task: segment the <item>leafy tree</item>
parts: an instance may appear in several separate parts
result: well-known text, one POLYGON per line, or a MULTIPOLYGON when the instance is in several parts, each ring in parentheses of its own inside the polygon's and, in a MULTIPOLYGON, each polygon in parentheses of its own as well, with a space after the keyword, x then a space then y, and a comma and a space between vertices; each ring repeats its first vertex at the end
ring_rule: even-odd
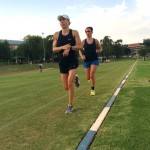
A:
POLYGON ((122 40, 120 39, 116 41, 115 41, 113 45, 113 54, 117 57, 115 58, 120 58, 118 57, 122 56, 123 51, 122 40))
POLYGON ((108 58, 110 58, 108 57, 112 55, 112 50, 113 42, 112 38, 111 40, 109 36, 105 36, 104 39, 100 40, 100 43, 102 43, 102 47, 103 51, 102 52, 102 56, 106 56, 108 58))
POLYGON ((54 35, 48 35, 45 40, 46 56, 47 61, 48 60, 53 59, 54 56, 52 55, 54 55, 52 50, 53 36, 54 35))
POLYGON ((32 36, 28 35, 24 37, 25 44, 24 46, 28 49, 26 50, 28 55, 28 59, 35 62, 41 60, 43 60, 44 54, 42 44, 43 44, 42 37, 38 36, 32 36))
POLYGON ((5 42, 0 42, 0 60, 2 61, 6 61, 10 60, 10 48, 9 44, 7 40, 3 41, 5 42))
POLYGON ((140 51, 139 49, 139 53, 142 57, 143 56, 144 61, 146 56, 149 52, 150 54, 150 39, 144 39, 143 41, 143 45, 144 45, 141 49, 140 51))
POLYGON ((144 39, 143 42, 144 45, 148 47, 150 47, 150 39, 144 39))
POLYGON ((123 55, 129 56, 130 54, 131 56, 131 49, 127 47, 129 46, 127 45, 123 45, 123 55))
POLYGON ((144 39, 143 42, 144 45, 146 50, 147 54, 150 53, 150 39, 144 39))
POLYGON ((113 40, 109 37, 111 36, 105 36, 104 39, 100 40, 100 42, 102 46, 103 51, 102 52, 102 56, 108 58, 112 58, 114 55, 116 59, 117 58, 118 58, 122 56, 123 55, 129 55, 131 53, 130 49, 122 45, 122 39, 118 39, 117 41, 113 42, 113 40))
POLYGON ((145 45, 144 48, 143 46, 141 50, 139 50, 139 55, 143 56, 144 61, 145 59, 145 57, 147 53, 147 47, 145 45))

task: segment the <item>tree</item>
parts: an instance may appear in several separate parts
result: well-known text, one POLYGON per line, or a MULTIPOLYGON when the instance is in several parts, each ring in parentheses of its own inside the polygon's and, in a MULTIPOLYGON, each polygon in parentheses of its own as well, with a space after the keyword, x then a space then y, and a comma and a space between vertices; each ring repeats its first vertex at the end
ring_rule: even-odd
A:
POLYGON ((53 58, 52 46, 53 40, 53 35, 49 35, 45 38, 44 39, 40 36, 32 36, 28 35, 24 37, 24 43, 18 46, 17 53, 17 55, 28 58, 28 62, 31 61, 35 62, 39 62, 43 61, 45 55, 45 60, 50 60, 50 58, 53 58))
POLYGON ((44 54, 42 44, 43 44, 42 41, 43 43, 42 39, 43 41, 42 37, 38 36, 32 36, 28 35, 24 37, 25 45, 24 45, 27 49, 28 59, 35 62, 41 60, 43 60, 44 54))
POLYGON ((139 55, 143 56, 144 61, 146 56, 149 52, 150 54, 150 39, 144 39, 143 41, 143 45, 144 45, 141 49, 140 51, 139 49, 139 55))
POLYGON ((122 56, 123 52, 122 40, 120 39, 116 41, 115 41, 113 45, 113 54, 117 57, 115 58, 120 58, 118 57, 122 56))
POLYGON ((129 46, 127 45, 123 45, 123 55, 129 56, 130 54, 131 56, 131 49, 127 47, 129 46))
POLYGON ((54 55, 52 49, 53 39, 53 35, 48 35, 45 40, 46 56, 47 61, 48 60, 53 59, 54 55))
POLYGON ((110 55, 111 57, 112 53, 112 48, 113 42, 112 38, 111 40, 109 36, 105 36, 103 40, 100 40, 100 43, 102 43, 102 47, 103 51, 102 50, 102 55, 107 57, 108 59, 110 55))
POLYGON ((139 56, 140 54, 143 58, 144 61, 145 59, 145 57, 147 53, 147 47, 145 46, 140 49, 142 50, 139 50, 139 56))
POLYGON ((143 42, 144 45, 148 47, 150 47, 150 39, 144 39, 143 42))
POLYGON ((0 60, 3 61, 9 61, 10 59, 10 48, 9 44, 7 40, 3 41, 5 42, 0 42, 0 60))
POLYGON ((150 55, 150 39, 144 39, 143 42, 144 45, 145 47, 147 55, 149 53, 150 55))

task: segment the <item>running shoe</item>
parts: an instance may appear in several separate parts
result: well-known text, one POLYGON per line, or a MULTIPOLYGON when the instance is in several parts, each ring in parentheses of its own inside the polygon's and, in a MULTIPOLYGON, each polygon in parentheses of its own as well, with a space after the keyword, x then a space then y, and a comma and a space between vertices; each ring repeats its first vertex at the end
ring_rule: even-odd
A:
POLYGON ((93 96, 95 95, 95 91, 93 90, 92 89, 90 95, 93 96))
POLYGON ((68 113, 72 113, 73 111, 73 106, 68 105, 68 106, 65 113, 67 114, 68 113))
POLYGON ((80 86, 80 83, 78 75, 76 75, 75 78, 75 86, 78 87, 80 86))

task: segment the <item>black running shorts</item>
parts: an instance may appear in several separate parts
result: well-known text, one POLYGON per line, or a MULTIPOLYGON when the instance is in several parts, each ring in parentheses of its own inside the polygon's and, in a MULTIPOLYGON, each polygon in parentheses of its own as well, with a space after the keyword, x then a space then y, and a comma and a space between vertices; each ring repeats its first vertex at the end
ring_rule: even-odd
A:
POLYGON ((59 65, 60 73, 66 74, 70 71, 68 70, 76 69, 79 65, 79 64, 78 60, 73 60, 75 61, 67 62, 59 62, 59 65))

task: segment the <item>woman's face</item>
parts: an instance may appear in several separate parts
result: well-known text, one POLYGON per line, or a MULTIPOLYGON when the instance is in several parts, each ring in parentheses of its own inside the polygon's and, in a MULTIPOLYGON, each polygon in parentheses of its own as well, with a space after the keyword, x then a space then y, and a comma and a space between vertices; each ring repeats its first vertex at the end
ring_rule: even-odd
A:
POLYGON ((91 37, 93 32, 92 32, 90 28, 86 28, 85 31, 87 37, 91 37))
POLYGON ((61 16, 59 20, 60 24, 60 25, 63 29, 69 26, 70 25, 70 21, 67 19, 62 17, 61 16))

